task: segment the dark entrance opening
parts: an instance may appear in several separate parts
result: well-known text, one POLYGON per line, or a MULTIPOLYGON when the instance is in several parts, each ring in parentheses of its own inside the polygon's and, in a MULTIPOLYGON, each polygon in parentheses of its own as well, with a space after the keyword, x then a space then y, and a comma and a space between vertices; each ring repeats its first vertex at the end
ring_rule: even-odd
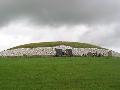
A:
POLYGON ((62 49, 55 49, 56 53, 56 56, 62 56, 63 54, 62 49))
POLYGON ((66 56, 73 56, 72 49, 66 49, 66 56))
POLYGON ((57 49, 56 47, 55 52, 56 50, 56 55, 54 56, 73 56, 72 49, 67 49, 64 51, 61 49, 57 49))

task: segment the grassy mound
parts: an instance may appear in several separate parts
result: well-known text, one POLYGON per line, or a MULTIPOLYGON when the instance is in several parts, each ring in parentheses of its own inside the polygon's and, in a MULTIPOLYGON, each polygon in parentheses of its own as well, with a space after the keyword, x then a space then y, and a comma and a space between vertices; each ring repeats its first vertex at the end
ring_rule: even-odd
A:
POLYGON ((30 48, 43 47, 52 47, 60 45, 65 45, 70 46, 76 48, 102 48, 98 46, 85 43, 73 42, 68 42, 58 41, 56 42, 43 42, 37 43, 33 43, 22 45, 15 47, 14 47, 10 49, 23 48, 30 48))
POLYGON ((58 57, 34 58, 29 58, 20 57, 16 58, 0 58, 0 90, 120 90, 120 58, 104 57, 70 57, 58 57))

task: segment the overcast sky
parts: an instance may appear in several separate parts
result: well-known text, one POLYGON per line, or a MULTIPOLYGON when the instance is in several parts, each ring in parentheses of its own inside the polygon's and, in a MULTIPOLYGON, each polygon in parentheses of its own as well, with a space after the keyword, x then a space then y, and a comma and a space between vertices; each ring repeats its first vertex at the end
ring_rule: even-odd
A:
POLYGON ((89 43, 112 49, 120 52, 120 0, 0 0, 0 51, 3 50, 10 48, 14 46, 28 43, 48 41, 75 41, 89 43))

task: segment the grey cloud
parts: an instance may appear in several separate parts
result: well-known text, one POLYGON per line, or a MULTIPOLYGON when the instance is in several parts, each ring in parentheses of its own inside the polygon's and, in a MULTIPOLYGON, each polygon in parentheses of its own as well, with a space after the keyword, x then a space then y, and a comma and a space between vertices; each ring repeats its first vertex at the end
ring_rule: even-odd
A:
MULTIPOLYGON (((82 42, 80 41, 86 42, 90 42, 101 45, 101 46, 110 47, 119 47, 120 43, 120 34, 119 36, 120 30, 119 31, 120 25, 120 0, 0 0, 0 26, 6 25, 10 23, 9 22, 19 19, 26 19, 26 18, 31 20, 30 25, 36 23, 34 24, 43 25, 54 25, 54 26, 58 25, 61 27, 65 25, 70 27, 70 29, 68 28, 63 32, 62 30, 61 33, 65 38, 62 38, 62 40, 71 40, 73 37, 73 41, 76 40, 82 42), (74 30, 76 29, 69 30, 72 28, 69 26, 74 25, 78 25, 83 25, 87 26, 88 25, 89 30, 82 35, 80 35, 76 33, 75 32, 74 37, 72 36, 73 32, 72 30, 76 31, 74 30), (115 24, 113 23, 118 24, 115 28, 110 29, 111 27, 111 25, 109 29, 109 24, 115 24), (67 34, 67 33, 71 35, 71 39, 70 37, 66 39, 67 38, 63 35, 67 34), (107 28, 100 28, 96 26, 106 27, 107 25, 107 28), (100 26, 103 25, 105 26, 100 26)), ((58 27, 54 30, 53 31, 52 29, 52 34, 47 33, 47 31, 44 31, 46 32, 42 34, 43 36, 44 37, 40 37, 39 34, 35 36, 32 34, 30 38, 33 38, 33 41, 41 40, 42 41, 47 40, 46 36, 45 38, 45 35, 50 37, 47 38, 51 40, 61 40, 61 35, 55 37, 53 36, 59 34, 57 33, 58 27)), ((5 34, 11 32, 10 34, 13 36, 16 35, 15 31, 10 31, 9 30, 5 32, 5 34)), ((34 31, 28 31, 31 32, 33 34, 35 29, 32 30, 34 31)), ((38 32, 42 32, 40 28, 38 32)), ((16 36, 20 35, 19 32, 16 31, 19 34, 16 36)), ((28 40, 29 42, 29 37, 28 36, 28 40)), ((25 34, 24 39, 26 36, 25 34)), ((19 31, 21 30, 19 29, 18 29, 19 31)), ((51 31, 51 30, 49 31, 50 33, 51 31)), ((17 42, 18 41, 14 42, 17 43, 17 42)), ((7 36, 6 34, 5 37, 7 36)), ((0 33, 1 35, 1 31, 0 33)))
POLYGON ((104 47, 114 47, 119 48, 120 46, 120 24, 114 25, 116 24, 112 24, 110 25, 98 25, 97 27, 97 25, 89 27, 89 30, 88 31, 83 34, 85 35, 80 36, 79 38, 80 42, 81 40, 85 42, 94 43, 100 45, 104 47))
POLYGON ((12 20, 16 19, 20 17, 27 17, 31 19, 32 21, 33 22, 43 24, 56 24, 60 25, 65 24, 83 24, 100 23, 107 23, 117 21, 119 21, 120 14, 119 9, 120 11, 120 0, 0 0, 0 24, 5 24, 12 20))

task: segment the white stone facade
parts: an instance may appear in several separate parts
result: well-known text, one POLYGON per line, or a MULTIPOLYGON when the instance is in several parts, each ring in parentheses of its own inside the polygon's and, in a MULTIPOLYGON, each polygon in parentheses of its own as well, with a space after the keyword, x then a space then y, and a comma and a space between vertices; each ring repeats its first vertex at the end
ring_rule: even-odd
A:
POLYGON ((73 55, 80 56, 87 55, 90 51, 91 53, 95 53, 99 54, 99 53, 103 56, 108 56, 108 52, 111 50, 102 49, 92 48, 73 48, 72 52, 73 50, 73 55))
POLYGON ((74 48, 69 46, 61 45, 60 46, 50 47, 44 47, 30 48, 21 48, 9 50, 7 50, 0 52, 0 56, 6 57, 7 56, 55 56, 56 54, 55 48, 56 49, 57 48, 58 49, 62 49, 64 51, 67 49, 72 49, 73 56, 80 56, 87 55, 89 52, 94 53, 101 54, 103 56, 109 56, 109 52, 111 51, 112 56, 114 56, 119 57, 120 55, 119 53, 109 50, 105 49, 91 48, 74 48))

